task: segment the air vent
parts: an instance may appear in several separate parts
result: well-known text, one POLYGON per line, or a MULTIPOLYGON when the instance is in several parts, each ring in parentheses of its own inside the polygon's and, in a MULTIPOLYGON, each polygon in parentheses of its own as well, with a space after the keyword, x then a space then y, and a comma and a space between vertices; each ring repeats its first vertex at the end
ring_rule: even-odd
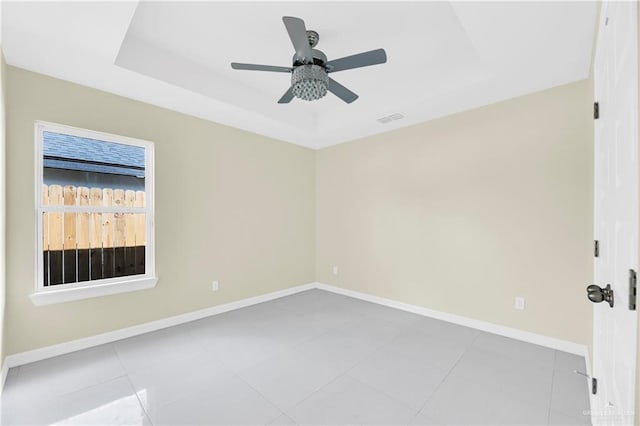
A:
POLYGON ((377 119, 377 121, 383 124, 384 124, 397 120, 404 118, 404 116, 403 115, 399 113, 397 113, 377 119))

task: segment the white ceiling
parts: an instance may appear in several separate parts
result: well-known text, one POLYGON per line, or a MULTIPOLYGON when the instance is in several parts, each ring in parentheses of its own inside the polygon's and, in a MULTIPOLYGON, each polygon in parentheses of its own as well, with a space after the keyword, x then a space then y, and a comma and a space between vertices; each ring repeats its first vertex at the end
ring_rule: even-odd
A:
POLYGON ((597 11, 597 2, 232 2, 2 2, 2 48, 9 64, 308 147, 319 148, 382 132, 589 77, 597 11), (291 83, 289 74, 231 70, 230 61, 289 66, 294 51, 281 19, 284 15, 302 17, 308 28, 320 33, 319 48, 331 59, 383 47, 389 56, 386 64, 334 73, 332 77, 361 96, 353 104, 346 104, 331 94, 316 102, 306 102, 295 99, 289 104, 276 103, 291 83), (403 118, 383 125, 376 119, 398 112, 403 118))

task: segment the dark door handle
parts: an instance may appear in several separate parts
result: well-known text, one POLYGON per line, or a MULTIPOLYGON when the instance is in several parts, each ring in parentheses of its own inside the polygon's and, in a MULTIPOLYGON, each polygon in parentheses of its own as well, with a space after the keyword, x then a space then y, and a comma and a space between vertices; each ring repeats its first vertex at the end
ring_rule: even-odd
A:
POLYGON ((614 298, 613 291, 609 283, 604 289, 594 284, 591 285, 587 286, 587 296, 590 301, 594 303, 600 303, 604 301, 608 303, 612 309, 614 305, 614 298))

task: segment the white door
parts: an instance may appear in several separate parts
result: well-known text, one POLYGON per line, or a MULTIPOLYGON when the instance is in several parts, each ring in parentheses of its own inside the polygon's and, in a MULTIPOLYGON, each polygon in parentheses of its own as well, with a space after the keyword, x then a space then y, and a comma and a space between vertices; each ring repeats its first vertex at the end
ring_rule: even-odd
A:
POLYGON ((592 418, 596 424, 632 424, 633 420, 636 362, 637 312, 629 308, 629 270, 638 271, 638 223, 640 219, 638 205, 638 94, 637 77, 638 59, 636 2, 611 1, 602 3, 594 71, 594 98, 599 104, 599 118, 595 120, 595 237, 600 243, 599 255, 594 262, 595 283, 602 288, 610 284, 613 291, 614 305, 612 309, 606 302, 594 304, 594 320, 593 375, 598 381, 597 394, 592 397, 592 418))

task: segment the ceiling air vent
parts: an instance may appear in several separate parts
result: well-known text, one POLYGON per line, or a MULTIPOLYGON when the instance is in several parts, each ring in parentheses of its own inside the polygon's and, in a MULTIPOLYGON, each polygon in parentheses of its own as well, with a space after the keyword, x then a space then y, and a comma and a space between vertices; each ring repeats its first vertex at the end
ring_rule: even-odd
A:
POLYGON ((397 113, 377 119, 377 121, 383 124, 384 124, 397 120, 404 118, 404 116, 403 115, 399 113, 397 113))

